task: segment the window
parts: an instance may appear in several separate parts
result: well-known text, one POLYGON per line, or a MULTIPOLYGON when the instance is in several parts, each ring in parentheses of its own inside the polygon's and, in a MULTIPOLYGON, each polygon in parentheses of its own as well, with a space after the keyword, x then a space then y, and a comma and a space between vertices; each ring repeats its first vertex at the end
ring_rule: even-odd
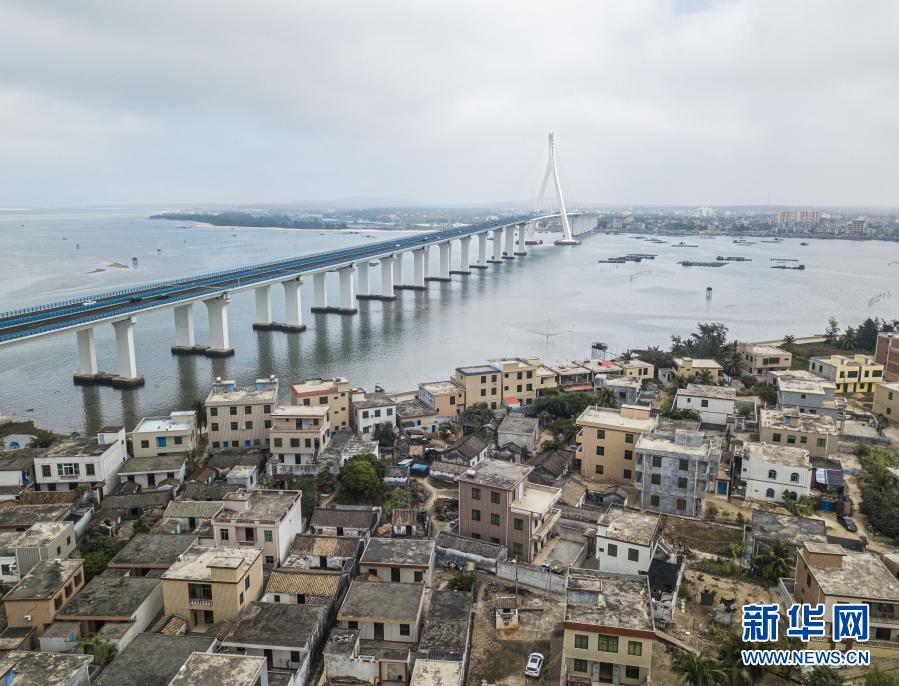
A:
POLYGON ((476 509, 472 509, 471 513, 471 517, 473 521, 481 521, 481 514, 480 510, 476 509))
POLYGON ((625 450, 624 453, 624 459, 627 460, 632 460, 633 458, 633 451, 631 450, 625 450))
POLYGON ((639 550, 635 548, 628 548, 628 560, 632 562, 639 562, 639 550))
POLYGON ((658 474, 652 474, 651 477, 651 484, 654 485, 660 485, 661 483, 661 476, 658 474))
POLYGON ((212 588, 211 584, 206 584, 188 583, 188 597, 192 600, 203 600, 212 601, 212 588))
POLYGON ((266 564, 273 565, 275 561, 273 556, 269 555, 266 555, 264 559, 264 563, 266 564))
POLYGON ((251 421, 246 421, 245 424, 245 429, 248 430, 252 430, 253 428, 253 422, 251 421))
POLYGON ((768 470, 767 478, 773 480, 777 479, 777 475, 776 470, 772 469, 768 470))
POLYGON ((273 532, 270 530, 265 530, 264 533, 264 541, 267 542, 272 542, 273 540, 273 532))
POLYGON ((598 429, 597 432, 597 440, 601 440, 605 439, 605 430, 603 429, 598 429))
POLYGON ((596 446, 596 455, 599 456, 604 456, 604 450, 605 450, 604 446, 596 446))
POLYGON ((624 469, 623 472, 623 478, 629 481, 632 477, 632 471, 628 469, 624 469))
POLYGON ((56 610, 60 610, 62 603, 62 597, 63 596, 59 595, 54 598, 54 606, 56 610))
POLYGON ((515 530, 522 531, 523 529, 523 523, 524 523, 522 519, 515 517, 513 525, 515 530))
MULTIPOLYGON (((215 432, 219 431, 219 425, 216 421, 211 424, 211 431, 215 432)), ((216 444, 214 447, 218 447, 216 444)))
POLYGON ((221 529, 220 532, 220 536, 221 540, 225 541, 229 540, 229 530, 227 529, 221 529))
POLYGON ((410 636, 411 633, 409 624, 399 624, 399 632, 401 636, 410 636))
POLYGON ((500 526, 500 515, 495 513, 490 514, 490 519, 491 525, 498 526, 500 526))
POLYGON ((242 591, 239 595, 239 605, 243 606, 242 605, 244 604, 244 594, 242 591))
POLYGON ((49 465, 42 465, 42 476, 45 477, 50 477, 52 472, 51 471, 51 466, 49 465))
POLYGON ((595 465, 595 473, 600 475, 603 474, 604 470, 604 466, 600 464, 596 464, 598 465, 595 465))
POLYGON ((781 433, 779 433, 775 432, 774 434, 773 432, 772 438, 773 442, 777 442, 778 443, 782 441, 782 437, 781 433))
POLYGON ((678 499, 676 502, 676 508, 679 510, 686 510, 686 500, 684 499, 678 499))
POLYGON ((474 500, 480 500, 481 498, 481 492, 479 488, 472 488, 471 491, 471 498, 474 500))
POLYGON ((604 635, 601 634, 597 636, 598 641, 597 650, 605 652, 618 652, 618 636, 604 635))
POLYGON ((684 477, 680 477, 677 481, 677 488, 680 489, 686 489, 688 485, 688 479, 684 477))
POLYGON ((80 586, 82 582, 82 576, 80 572, 76 574, 74 580, 76 586, 80 586))
POLYGON ((766 498, 773 498, 775 497, 775 493, 774 489, 770 488, 769 487, 766 491, 766 498))
POLYGON ((142 449, 148 449, 149 447, 149 440, 141 440, 141 442, 140 444, 142 449))
POLYGON ((95 465, 92 463, 87 463, 85 466, 85 474, 88 476, 94 476, 95 474, 95 465))
POLYGON ((795 445, 796 443, 796 438, 795 434, 792 434, 787 437, 787 443, 790 444, 795 445))
POLYGON ((800 439, 800 444, 802 445, 806 445, 808 442, 808 437, 806 436, 801 436, 800 439))
POLYGON ((499 504, 500 502, 500 494, 497 492, 491 492, 490 495, 490 499, 491 503, 495 504, 499 504))
POLYGON ((701 407, 706 408, 709 406, 709 401, 706 399, 702 399, 701 402, 701 407))
POLYGON ((610 557, 617 557, 617 546, 618 545, 609 543, 607 546, 607 555, 610 557))
POLYGON ((635 680, 640 678, 640 670, 638 666, 630 665, 625 665, 625 674, 626 678, 635 680))
POLYGON ((237 431, 238 429, 238 422, 230 422, 230 429, 233 431, 237 431))
POLYGON ((279 448, 283 446, 283 440, 281 437, 277 437, 273 439, 273 446, 279 448))
POLYGON ((218 408, 214 407, 211 407, 209 411, 210 416, 214 417, 218 416, 218 408))
POLYGON ((175 435, 174 440, 175 445, 182 445, 183 443, 183 437, 181 436, 176 436, 175 435))
POLYGON ((264 404, 263 409, 264 414, 270 414, 271 412, 271 405, 265 405, 264 404))
POLYGON ((423 582, 424 578, 424 575, 422 571, 414 571, 414 582, 419 583, 423 582))
POLYGON ((795 472, 792 472, 790 478, 791 482, 798 482, 799 480, 799 474, 795 472))
POLYGON ((264 423, 264 427, 265 429, 269 429, 272 427, 272 423, 271 420, 265 420, 264 423))
POLYGON ((662 465, 662 460, 661 456, 653 456, 652 461, 652 466, 656 468, 661 467, 662 465))
POLYGON ((80 474, 80 465, 76 464, 57 464, 57 472, 58 476, 74 476, 80 474))
POLYGON ((642 642, 636 641, 629 641, 628 644, 627 655, 640 656, 642 655, 642 642))
POLYGON ((576 672, 587 673, 588 669, 588 661, 583 659, 575 659, 573 662, 573 671, 576 672))
POLYGON ((625 436, 625 443, 629 444, 633 444, 634 442, 634 434, 632 433, 626 433, 625 436))
POLYGON ((157 447, 166 447, 167 443, 167 441, 166 437, 157 437, 157 447))
POLYGON ((654 507, 658 507, 660 504, 660 497, 657 495, 652 495, 650 498, 650 506, 654 507))
POLYGON ((229 415, 234 416, 238 415, 237 414, 237 408, 235 407, 229 407, 229 415))
POLYGON ((350 629, 358 629, 358 621, 348 621, 346 626, 350 629))
POLYGON ((680 459, 682 460, 679 460, 679 470, 682 471, 689 471, 689 460, 684 459, 680 459))
POLYGON ((818 438, 817 440, 816 438, 816 447, 821 448, 825 448, 826 446, 826 439, 822 438, 818 438))
POLYGON ((578 635, 576 634, 574 638, 574 647, 578 649, 588 649, 588 636, 584 635, 578 635))

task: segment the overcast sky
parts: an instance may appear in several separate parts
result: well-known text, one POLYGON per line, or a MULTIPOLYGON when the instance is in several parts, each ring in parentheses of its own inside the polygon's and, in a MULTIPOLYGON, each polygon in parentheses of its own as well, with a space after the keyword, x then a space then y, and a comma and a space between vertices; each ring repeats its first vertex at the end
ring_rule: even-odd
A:
POLYGON ((899 2, 743 1, 581 1, 291 1, 159 0, 131 2, 5 0, 0 11, 0 207, 121 204, 273 203, 359 197, 431 203, 474 203, 530 199, 539 189, 548 130, 557 133, 563 186, 570 198, 601 203, 861 205, 899 206, 899 2))

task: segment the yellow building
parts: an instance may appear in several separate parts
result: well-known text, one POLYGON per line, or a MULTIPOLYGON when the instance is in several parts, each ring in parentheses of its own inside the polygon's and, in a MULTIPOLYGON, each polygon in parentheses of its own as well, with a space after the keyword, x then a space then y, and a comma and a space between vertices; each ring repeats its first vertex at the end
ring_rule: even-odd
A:
POLYGON ((835 384, 837 394, 854 393, 869 393, 874 391, 875 385, 883 380, 884 366, 876 362, 874 356, 862 354, 854 355, 832 355, 828 357, 812 357, 809 362, 809 371, 829 380, 835 384))
POLYGON ((757 377, 764 377, 771 371, 789 371, 792 367, 792 353, 771 345, 747 343, 737 345, 737 351, 741 358, 744 368, 744 373, 757 377))
POLYGON ((811 457, 824 457, 838 450, 838 440, 839 430, 833 420, 828 416, 800 412, 794 409, 789 410, 762 409, 760 413, 759 430, 760 442, 769 444, 793 446, 807 449, 811 457))
POLYGON ((325 405, 329 406, 330 427, 331 431, 346 430, 350 428, 349 412, 350 398, 351 394, 347 378, 336 377, 331 379, 308 379, 290 386, 292 405, 313 406, 321 406, 325 405))
POLYGON ((205 631, 214 624, 224 621, 235 622, 243 609, 250 603, 259 600, 263 591, 262 549, 250 547, 196 547, 189 550, 162 575, 165 614, 178 616, 186 621, 188 631, 205 631))
POLYGON ((531 405, 537 396, 536 373, 541 365, 539 358, 533 357, 526 358, 514 358, 494 360, 489 361, 501 372, 502 388, 501 386, 501 395, 503 399, 514 398, 522 405, 531 405))
POLYGON ((651 416, 649 407, 630 405, 624 405, 617 409, 603 408, 593 406, 586 408, 576 420, 578 428, 576 457, 580 462, 580 471, 584 477, 624 483, 631 485, 634 481, 635 444, 642 433, 655 431, 657 419, 651 416))
POLYGON ((890 383, 881 383, 876 385, 874 393, 873 412, 876 415, 880 415, 885 417, 890 421, 895 423, 899 421, 899 382, 894 382, 890 383))
POLYGON ((45 629, 55 621, 56 616, 72 599, 84 585, 83 559, 55 559, 42 561, 35 565, 3 599, 8 626, 14 628, 33 627, 38 636, 42 635, 45 629))
POLYGON ((673 359, 674 365, 674 375, 680 377, 688 377, 706 373, 710 374, 710 381, 714 382, 718 380, 722 371, 721 365, 713 359, 682 357, 683 358, 676 357, 673 359))
POLYGON ((650 682, 653 643, 656 636, 652 612, 648 579, 644 576, 623 575, 579 569, 570 573, 568 579, 564 625, 562 677, 568 686, 588 686, 599 683, 614 683, 636 686, 650 682))
POLYGON ((638 358, 634 358, 628 361, 619 360, 614 363, 622 369, 621 373, 625 376, 635 376, 644 379, 652 379, 654 375, 655 371, 654 365, 643 361, 638 358))
POLYGON ((487 364, 456 368, 452 377, 453 382, 464 389, 465 407, 484 403, 493 410, 501 407, 504 401, 516 401, 522 405, 530 405, 538 395, 538 388, 546 386, 539 383, 537 373, 542 365, 537 357, 490 360, 487 364))
POLYGON ((465 406, 465 387, 451 381, 436 381, 419 384, 417 397, 433 411, 437 422, 456 420, 465 406))
MULTIPOLYGON (((836 603, 864 603, 870 605, 869 624, 870 638, 868 642, 854 646, 870 649, 873 656, 888 657, 899 657, 899 582, 877 554, 866 552, 851 552, 836 544, 806 542, 799 549, 796 560, 796 573, 790 600, 800 603, 824 604, 826 624, 831 624, 832 606, 836 603)), ((831 648, 844 649, 848 647, 845 642, 831 646, 832 626, 826 626, 826 638, 814 639, 809 648, 831 648)), ((781 585, 781 593, 789 596, 789 589, 781 585)))

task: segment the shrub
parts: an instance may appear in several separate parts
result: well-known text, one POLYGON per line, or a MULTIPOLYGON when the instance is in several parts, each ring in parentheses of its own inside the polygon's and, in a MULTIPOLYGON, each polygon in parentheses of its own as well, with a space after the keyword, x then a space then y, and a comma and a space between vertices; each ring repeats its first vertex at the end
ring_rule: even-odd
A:
POLYGON ((476 576, 473 574, 460 573, 451 578, 448 584, 449 590, 470 592, 474 585, 476 576))

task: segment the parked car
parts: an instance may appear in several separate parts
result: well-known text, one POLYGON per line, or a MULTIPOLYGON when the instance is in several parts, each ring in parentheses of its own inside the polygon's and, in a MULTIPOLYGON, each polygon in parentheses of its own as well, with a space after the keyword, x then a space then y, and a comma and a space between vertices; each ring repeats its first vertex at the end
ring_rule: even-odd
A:
POLYGON ((539 677, 543 662, 544 662, 544 656, 540 653, 535 652, 530 654, 525 671, 526 676, 535 678, 539 677))
POLYGON ((858 531, 858 528, 854 521, 849 517, 845 515, 837 515, 837 521, 848 531, 853 533, 858 531))

